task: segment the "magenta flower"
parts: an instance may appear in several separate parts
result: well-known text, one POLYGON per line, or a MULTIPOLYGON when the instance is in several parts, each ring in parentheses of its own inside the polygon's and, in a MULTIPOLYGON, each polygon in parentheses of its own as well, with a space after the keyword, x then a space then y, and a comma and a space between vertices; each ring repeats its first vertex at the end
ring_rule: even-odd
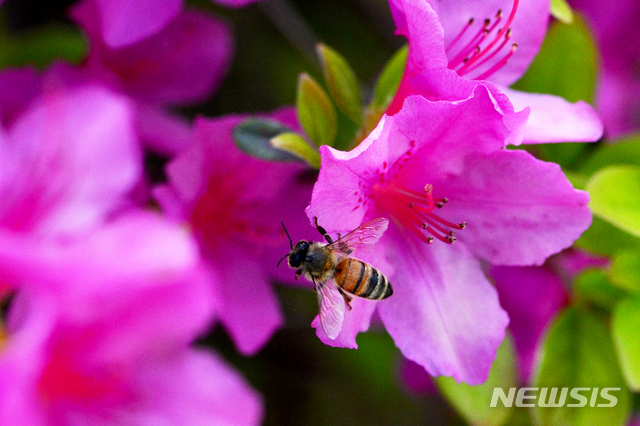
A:
MULTIPOLYGON (((282 255, 281 248, 289 244, 280 223, 281 219, 292 228, 298 223, 307 224, 302 212, 310 197, 311 185, 298 178, 305 168, 301 163, 277 163, 256 159, 242 152, 234 145, 231 135, 233 129, 245 116, 230 116, 217 119, 197 118, 191 144, 167 166, 169 185, 157 188, 156 196, 167 214, 187 222, 200 243, 202 254, 209 265, 211 275, 216 278, 220 300, 218 317, 234 341, 239 351, 244 354, 255 354, 282 324, 283 319, 270 279, 274 276, 275 266, 282 255)), ((276 118, 296 129, 293 110, 284 110, 275 114, 276 118)))
POLYGON ((640 4, 633 0, 621 0, 613 2, 603 2, 588 0, 570 0, 571 5, 586 16, 596 39, 601 56, 601 65, 595 103, 597 109, 604 121, 607 136, 613 138, 640 129, 640 76, 638 72, 640 68, 640 30, 637 24, 640 20, 640 4))
POLYGON ((0 354, 0 423, 27 425, 59 424, 126 425, 178 424, 190 425, 211 424, 255 425, 261 418, 260 398, 218 357, 203 350, 192 349, 188 346, 210 321, 214 304, 210 283, 199 266, 197 246, 183 229, 168 224, 155 215, 143 213, 130 213, 75 242, 16 241, 30 257, 18 256, 2 244, 0 258, 3 264, 12 257, 24 285, 17 293, 8 311, 6 333, 0 354))
MULTIPOLYGON (((540 161, 524 151, 504 150, 508 131, 501 114, 496 111, 491 94, 484 85, 478 85, 470 97, 458 102, 431 101, 419 96, 406 97, 402 110, 391 116, 384 116, 374 131, 355 150, 345 153, 322 146, 322 166, 307 214, 331 232, 346 232, 375 217, 390 218, 390 227, 374 249, 357 255, 379 268, 392 281, 394 296, 380 302, 361 301, 348 313, 351 326, 344 328, 333 344, 354 347, 356 333, 367 328, 371 313, 376 307, 384 324, 405 357, 423 366, 431 375, 451 375, 459 381, 475 384, 484 381, 508 321, 498 302, 497 294, 482 272, 477 258, 504 265, 542 264, 547 257, 571 245, 591 223, 587 194, 573 189, 557 165, 540 161)), ((332 343, 318 330, 321 340, 332 343)))
POLYGON ((602 122, 590 106, 582 101, 572 104, 561 98, 550 95, 518 92, 506 87, 522 76, 538 51, 546 32, 549 16, 549 2, 542 0, 524 2, 504 0, 479 1, 432 1, 406 0, 390 0, 391 9, 397 28, 396 33, 407 37, 409 44, 409 56, 401 85, 387 113, 392 114, 400 110, 403 100, 411 94, 418 94, 432 100, 460 100, 469 97, 478 83, 486 85, 495 99, 498 110, 502 112, 511 134, 508 142, 513 144, 573 141, 594 141, 602 137, 602 122))
POLYGON ((152 104, 185 105, 205 100, 220 83, 230 64, 233 47, 230 29, 223 23, 210 14, 193 10, 188 10, 178 15, 160 32, 151 37, 128 46, 114 49, 103 44, 97 34, 97 11, 91 8, 92 3, 83 3, 73 9, 73 17, 88 34, 90 41, 90 50, 86 66, 96 74, 105 73, 111 74, 115 78, 122 89, 133 97, 152 104))
POLYGON ((65 75, 64 81, 91 80, 98 81, 132 97, 138 105, 136 112, 136 127, 144 145, 164 155, 174 155, 189 141, 190 125, 182 118, 168 111, 167 107, 188 105, 208 99, 220 84, 230 66, 233 50, 233 41, 228 26, 211 14, 194 10, 183 11, 160 31, 140 41, 117 48, 110 47, 101 40, 99 32, 100 14, 93 2, 86 1, 75 6, 72 10, 73 17, 86 32, 90 43, 89 54, 81 69, 66 70, 60 71, 61 66, 57 66, 57 73, 65 75))
MULTIPOLYGON (((61 89, 46 93, 21 115, 17 116, 0 141, 0 195, 4 201, 0 210, 0 229, 19 238, 56 240, 73 238, 100 227, 113 215, 128 204, 127 195, 138 184, 141 177, 141 155, 133 127, 132 112, 126 99, 97 86, 83 86, 68 92, 61 89)), ((10 250, 11 242, 7 240, 0 244, 10 250)), ((3 274, 10 270, 3 267, 3 274)))
MULTIPOLYGON (((96 22, 100 37, 106 46, 116 49, 138 42, 159 32, 182 12, 185 0, 132 0, 126 1, 118 0, 114 1, 106 0, 84 0, 82 7, 90 7, 96 10, 96 22)), ((216 0, 217 3, 230 7, 242 7, 257 0, 216 0)))

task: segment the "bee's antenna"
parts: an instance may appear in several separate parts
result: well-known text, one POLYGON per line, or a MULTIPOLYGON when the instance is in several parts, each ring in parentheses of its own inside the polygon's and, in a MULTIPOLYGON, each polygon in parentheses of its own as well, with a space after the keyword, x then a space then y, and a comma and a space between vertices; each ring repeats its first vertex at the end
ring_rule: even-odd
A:
POLYGON ((277 264, 277 267, 279 267, 279 265, 283 260, 289 256, 289 253, 286 254, 281 258, 277 264))
POLYGON ((293 249, 293 245, 292 240, 282 220, 281 222, 282 226, 289 240, 290 244, 290 248, 293 249))

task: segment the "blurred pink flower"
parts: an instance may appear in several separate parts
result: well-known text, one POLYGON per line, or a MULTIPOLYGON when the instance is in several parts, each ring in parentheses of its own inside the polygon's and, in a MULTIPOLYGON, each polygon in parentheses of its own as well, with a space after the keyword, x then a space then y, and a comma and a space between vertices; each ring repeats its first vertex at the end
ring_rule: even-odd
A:
POLYGON ((344 317, 350 324, 334 342, 317 330, 324 343, 355 348, 355 335, 368 327, 371 313, 377 307, 383 322, 405 357, 424 366, 431 375, 451 375, 459 381, 476 384, 484 381, 508 322, 507 315, 499 306, 497 294, 484 275, 476 258, 503 265, 542 264, 547 257, 571 245, 591 223, 587 194, 573 189, 557 165, 540 161, 522 150, 504 150, 508 131, 488 89, 479 84, 470 97, 458 102, 430 101, 420 96, 406 97, 402 110, 391 116, 384 116, 374 131, 355 150, 345 153, 321 146, 322 165, 307 214, 331 232, 346 232, 373 218, 384 216, 392 220, 389 228, 374 249, 357 255, 370 262, 388 276, 394 288, 394 296, 379 302, 360 300, 344 317), (445 207, 436 215, 434 207, 445 207))
POLYGON ((557 96, 519 92, 506 87, 522 76, 537 53, 546 32, 549 18, 549 1, 537 0, 524 2, 507 0, 475 1, 452 1, 390 0, 391 9, 397 28, 396 33, 407 37, 409 44, 409 54, 402 82, 387 114, 399 111, 405 98, 412 94, 418 94, 432 100, 459 100, 468 98, 478 84, 486 85, 494 99, 498 109, 505 117, 505 123, 512 134, 508 140, 510 144, 574 141, 594 141, 602 137, 602 122, 591 106, 582 101, 572 104, 557 96), (517 42, 517 49, 511 45, 517 42))
POLYGON ((178 15, 161 31, 150 37, 133 44, 115 49, 103 44, 98 36, 97 21, 98 17, 96 11, 90 7, 93 3, 83 3, 73 9, 73 17, 89 36, 90 48, 85 66, 97 75, 104 73, 110 74, 124 92, 135 98, 150 104, 171 105, 187 105, 204 100, 216 89, 230 65, 233 48, 231 32, 227 25, 210 13, 193 10, 186 10, 178 15))
MULTIPOLYGON (((217 279, 220 304, 218 317, 234 341, 239 351, 246 355, 255 354, 282 324, 283 320, 271 282, 276 273, 276 265, 282 254, 281 249, 289 245, 280 223, 281 219, 290 226, 294 236, 302 223, 309 230, 303 211, 310 198, 311 184, 302 180, 306 167, 300 163, 280 163, 257 159, 246 154, 236 147, 232 139, 232 130, 247 116, 228 116, 215 119, 197 118, 192 143, 167 166, 168 185, 157 188, 156 197, 168 215, 187 222, 200 243, 202 254, 210 266, 211 273, 217 279)), ((287 108, 272 116, 296 130, 295 111, 287 108)))
MULTIPOLYGON (((90 7, 95 8, 97 29, 101 40, 110 48, 116 49, 138 42, 159 32, 181 13, 184 6, 184 0, 84 0, 81 7, 90 7)), ((214 0, 218 3, 230 7, 242 7, 257 0, 214 0)))
POLYGON ((94 3, 89 1, 78 4, 72 10, 72 16, 86 32, 89 39, 89 55, 81 68, 65 72, 75 79, 93 79, 127 94, 138 103, 136 122, 138 132, 146 146, 164 155, 174 155, 189 139, 190 127, 186 120, 169 112, 167 107, 188 105, 207 100, 218 87, 230 66, 233 52, 233 41, 229 27, 212 14, 193 10, 182 11, 157 33, 140 41, 114 49, 103 43, 99 35, 99 14, 94 3))
MULTIPOLYGON (((141 155, 133 127, 132 111, 126 99, 97 86, 84 86, 71 91, 54 90, 35 100, 32 106, 16 118, 14 123, 0 135, 0 196, 3 200, 0 212, 1 247, 17 255, 30 256, 13 246, 16 241, 27 240, 68 241, 100 227, 115 214, 130 204, 127 196, 139 182, 141 177, 141 155)), ((1 268, 0 281, 11 282, 12 267, 9 263, 1 268)))
POLYGON ((260 422, 261 408, 258 396, 218 357, 203 350, 193 349, 188 346, 212 319, 214 301, 209 280, 199 265, 200 259, 196 245, 185 230, 168 224, 158 216, 147 213, 129 213, 74 242, 15 241, 29 256, 17 256, 3 245, 0 249, 0 258, 4 262, 13 258, 19 277, 25 284, 16 294, 9 308, 5 340, 0 343, 0 423, 10 425, 81 424, 104 425, 124 424, 129 425, 177 424, 185 425, 220 424, 254 425, 260 422))
POLYGON ((637 24, 640 20, 640 3, 635 0, 620 0, 613 2, 603 2, 595 0, 569 0, 570 5, 585 15, 595 36, 601 57, 601 68, 599 72, 595 104, 604 121, 607 136, 611 138, 619 137, 623 134, 640 130, 640 50, 640 30, 637 24))

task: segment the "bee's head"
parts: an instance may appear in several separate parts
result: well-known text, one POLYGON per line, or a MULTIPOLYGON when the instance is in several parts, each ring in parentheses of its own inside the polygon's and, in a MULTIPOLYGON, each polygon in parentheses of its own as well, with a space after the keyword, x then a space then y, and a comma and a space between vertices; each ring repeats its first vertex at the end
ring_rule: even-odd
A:
POLYGON ((288 259, 288 265, 292 268, 298 268, 306 257, 310 244, 310 242, 304 240, 300 240, 294 247, 289 254, 288 259))

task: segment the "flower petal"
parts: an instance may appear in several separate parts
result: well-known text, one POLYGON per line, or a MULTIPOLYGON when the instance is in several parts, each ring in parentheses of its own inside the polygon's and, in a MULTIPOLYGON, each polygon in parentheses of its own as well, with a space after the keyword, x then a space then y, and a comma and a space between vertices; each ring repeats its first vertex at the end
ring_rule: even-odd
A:
POLYGON ((467 221, 467 227, 457 234, 458 241, 466 244, 475 255, 497 265, 519 265, 542 264, 547 257, 568 247, 590 226, 592 217, 587 205, 589 200, 588 194, 574 189, 557 164, 544 162, 521 150, 502 150, 489 155, 471 155, 466 159, 464 172, 458 175, 450 175, 433 184, 435 188, 441 187, 446 189, 446 195, 450 200, 443 212, 449 220, 456 222, 467 221))
POLYGON ((408 72, 415 75, 427 70, 446 67, 447 63, 443 42, 443 30, 438 18, 431 7, 427 2, 416 0, 389 0, 391 12, 396 25, 396 34, 405 36, 410 42, 410 49, 407 64, 408 72))
POLYGON ((87 3, 95 2, 91 8, 99 15, 93 18, 100 27, 101 36, 107 46, 116 49, 137 42, 159 31, 178 15, 183 7, 183 0, 86 0, 84 4, 80 5, 74 13, 86 13, 90 7, 87 3))
POLYGON ((233 340, 239 352, 246 356, 254 355, 268 342, 277 329, 283 325, 284 321, 275 292, 262 265, 253 259, 248 259, 246 252, 230 249, 225 257, 219 254, 211 259, 214 265, 212 269, 219 283, 216 287, 216 291, 220 299, 220 305, 218 309, 218 317, 233 340))
POLYGON ((186 9, 158 33, 137 42, 115 50, 103 45, 92 32, 84 16, 79 17, 80 24, 85 28, 92 42, 92 48, 87 59, 87 66, 93 73, 103 73, 108 70, 119 79, 121 87, 129 94, 150 103, 185 105, 205 100, 220 84, 230 65, 233 51, 233 40, 228 25, 211 14, 186 9))
POLYGON ((40 91, 40 80, 35 67, 23 67, 21 68, 11 68, 3 69, 0 73, 0 92, 2 95, 0 98, 0 118, 5 126, 9 125, 36 97, 40 91))
POLYGON ((17 231, 31 230, 41 234, 65 234, 83 231, 104 221, 106 216, 123 205, 125 196, 139 181, 141 170, 141 154, 135 135, 130 104, 121 96, 115 95, 102 88, 85 86, 67 93, 56 92, 47 94, 11 128, 7 140, 10 145, 6 148, 11 157, 12 171, 4 170, 0 191, 5 202, 0 210, 0 221, 4 226, 17 231))
POLYGON ((164 420, 164 424, 187 425, 195 426, 208 424, 248 426, 260 424, 263 413, 261 398, 236 371, 217 355, 200 350, 186 350, 183 354, 158 365, 150 364, 142 365, 136 376, 137 390, 141 396, 141 407, 135 410, 123 409, 119 418, 125 424, 142 426, 150 424, 149 419, 164 420))
POLYGON ((401 108, 403 100, 411 94, 415 93, 412 82, 417 77, 430 70, 447 68, 447 58, 445 53, 443 40, 444 36, 442 27, 436 15, 431 7, 427 2, 414 0, 390 0, 391 12, 396 25, 396 34, 405 36, 409 42, 409 50, 406 64, 401 83, 393 99, 388 108, 388 114, 393 114, 401 108))
POLYGON ((560 97, 547 94, 538 94, 521 92, 505 88, 501 88, 511 101, 516 109, 531 107, 531 112, 525 130, 523 143, 533 144, 538 143, 571 142, 589 142, 596 141, 602 137, 603 131, 603 123, 599 116, 589 104, 583 101, 571 103, 560 97))
POLYGON ((432 375, 453 376, 458 382, 463 381, 471 385, 480 384, 486 380, 497 349, 505 334, 508 318, 499 305, 497 293, 485 277, 478 263, 462 245, 424 244, 411 237, 396 236, 395 240, 388 250, 397 268, 391 280, 394 287, 394 295, 379 303, 379 311, 386 328, 405 357, 423 366, 432 375))

